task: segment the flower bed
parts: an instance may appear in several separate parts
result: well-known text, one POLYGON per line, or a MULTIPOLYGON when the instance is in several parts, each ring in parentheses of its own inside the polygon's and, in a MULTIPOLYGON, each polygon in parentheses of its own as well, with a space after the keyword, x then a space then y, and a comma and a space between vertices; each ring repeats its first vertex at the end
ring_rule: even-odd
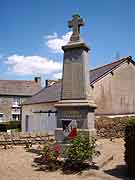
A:
POLYGON ((93 162, 92 161, 94 157, 100 155, 100 152, 96 150, 95 139, 91 139, 91 141, 86 137, 79 135, 73 139, 69 141, 67 141, 71 144, 69 146, 65 146, 64 151, 62 149, 60 145, 58 144, 53 144, 46 143, 42 149, 40 156, 34 159, 34 161, 41 170, 42 167, 42 170, 47 171, 52 171, 60 169, 61 170, 64 172, 79 172, 87 168, 90 168, 93 162))

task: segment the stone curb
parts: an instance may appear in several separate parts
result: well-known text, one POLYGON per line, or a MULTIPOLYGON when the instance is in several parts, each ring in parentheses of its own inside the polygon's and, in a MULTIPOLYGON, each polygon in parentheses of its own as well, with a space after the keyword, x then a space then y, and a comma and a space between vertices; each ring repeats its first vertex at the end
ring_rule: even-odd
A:
POLYGON ((97 157, 97 160, 93 162, 95 162, 95 164, 93 165, 94 169, 100 170, 98 169, 100 169, 106 165, 107 164, 114 159, 114 156, 112 155, 106 155, 102 156, 99 160, 97 157))

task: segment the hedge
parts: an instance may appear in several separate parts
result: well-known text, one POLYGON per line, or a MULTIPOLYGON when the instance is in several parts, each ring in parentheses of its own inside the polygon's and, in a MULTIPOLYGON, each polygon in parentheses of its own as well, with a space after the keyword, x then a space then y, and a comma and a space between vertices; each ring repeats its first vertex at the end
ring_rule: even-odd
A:
POLYGON ((21 131, 21 122, 19 121, 9 121, 5 122, 1 122, 0 125, 0 132, 5 132, 9 129, 20 129, 21 131))
POLYGON ((130 118, 126 126, 125 131, 125 139, 124 137, 125 143, 125 160, 128 167, 128 175, 131 177, 135 177, 135 117, 131 117, 133 118, 130 118))

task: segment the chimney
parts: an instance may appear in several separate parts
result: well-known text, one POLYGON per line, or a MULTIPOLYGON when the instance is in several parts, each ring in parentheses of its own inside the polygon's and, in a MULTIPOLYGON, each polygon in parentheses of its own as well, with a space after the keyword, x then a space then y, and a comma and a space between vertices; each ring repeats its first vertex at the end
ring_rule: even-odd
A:
POLYGON ((48 80, 45 80, 45 87, 48 87, 48 80))
POLYGON ((35 77, 34 80, 36 83, 41 83, 41 77, 35 77))

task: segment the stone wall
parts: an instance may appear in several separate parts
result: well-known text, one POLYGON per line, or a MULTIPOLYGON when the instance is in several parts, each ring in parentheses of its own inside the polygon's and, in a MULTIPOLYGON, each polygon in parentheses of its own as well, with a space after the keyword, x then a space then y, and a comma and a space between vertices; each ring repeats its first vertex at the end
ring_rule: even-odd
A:
POLYGON ((124 136, 124 131, 126 124, 128 120, 128 117, 118 117, 114 118, 100 117, 101 118, 96 118, 96 124, 97 136, 100 138, 110 138, 112 137, 119 138, 124 136))

